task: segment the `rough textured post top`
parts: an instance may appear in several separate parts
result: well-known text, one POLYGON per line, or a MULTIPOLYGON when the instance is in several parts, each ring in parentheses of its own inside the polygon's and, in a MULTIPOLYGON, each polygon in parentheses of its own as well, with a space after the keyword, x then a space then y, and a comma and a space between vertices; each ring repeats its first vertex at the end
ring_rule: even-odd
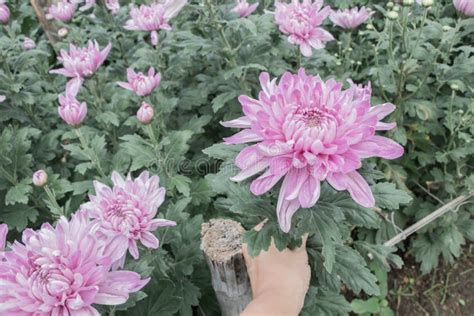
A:
POLYGON ((203 224, 201 230, 201 250, 213 261, 223 263, 228 261, 235 255, 241 252, 243 240, 243 235, 244 229, 240 223, 227 219, 212 219, 208 222, 203 224))

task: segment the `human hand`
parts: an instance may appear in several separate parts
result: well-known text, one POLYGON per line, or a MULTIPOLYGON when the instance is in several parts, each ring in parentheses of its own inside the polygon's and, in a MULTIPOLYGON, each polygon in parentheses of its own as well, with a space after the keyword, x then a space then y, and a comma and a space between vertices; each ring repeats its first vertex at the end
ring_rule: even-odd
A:
MULTIPOLYGON (((305 295, 308 290, 311 275, 306 248, 306 242, 307 236, 304 236, 301 247, 291 250, 287 248, 280 252, 272 241, 268 251, 262 251, 257 257, 253 258, 249 255, 246 244, 243 244, 243 252, 252 289, 253 299, 251 302, 241 314, 241 316, 260 316, 269 315, 274 316, 281 315, 287 316, 298 315, 304 304, 305 295)), ((261 228, 264 225, 257 225, 261 228)), ((259 230, 258 226, 254 229, 259 230)))

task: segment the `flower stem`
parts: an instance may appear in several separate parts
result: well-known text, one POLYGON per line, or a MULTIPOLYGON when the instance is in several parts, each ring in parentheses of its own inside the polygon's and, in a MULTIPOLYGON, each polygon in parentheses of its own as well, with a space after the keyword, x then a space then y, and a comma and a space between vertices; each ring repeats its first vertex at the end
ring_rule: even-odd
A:
POLYGON ((49 186, 46 184, 44 187, 44 189, 51 203, 54 207, 58 209, 59 215, 65 215, 62 208, 61 208, 57 202, 53 189, 52 191, 49 186))
POLYGON ((105 178, 106 176, 103 170, 99 159, 93 149, 89 148, 88 142, 87 142, 82 133, 79 127, 75 128, 74 129, 75 133, 79 140, 82 148, 90 160, 94 165, 99 173, 101 177, 105 178), (93 154, 94 155, 90 155, 88 151, 90 150, 93 154))

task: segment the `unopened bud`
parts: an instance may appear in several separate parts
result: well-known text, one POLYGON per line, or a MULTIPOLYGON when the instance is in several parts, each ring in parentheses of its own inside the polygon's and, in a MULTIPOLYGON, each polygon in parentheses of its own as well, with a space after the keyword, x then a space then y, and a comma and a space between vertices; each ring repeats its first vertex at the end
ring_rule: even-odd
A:
POLYGON ((60 28, 58 31, 58 35, 59 37, 63 37, 67 36, 68 32, 68 29, 64 28, 60 28))
POLYGON ((34 185, 38 187, 42 187, 47 183, 48 177, 47 173, 43 170, 37 170, 33 175, 32 180, 34 185))
POLYGON ((388 13, 387 11, 387 17, 392 20, 394 20, 398 19, 399 16, 397 12, 393 11, 389 11, 388 13))
POLYGON ((442 27, 443 31, 447 32, 448 31, 452 29, 451 26, 447 25, 446 25, 442 27))
POLYGON ((450 87, 452 90, 457 91, 460 89, 459 85, 455 84, 451 84, 450 87))
POLYGON ((434 2, 433 0, 422 0, 422 5, 425 7, 429 7, 433 6, 434 2))
POLYGON ((137 118, 141 123, 145 124, 145 125, 150 123, 152 120, 154 115, 154 111, 152 106, 149 104, 145 102, 143 102, 137 113, 137 118))
POLYGON ((403 5, 406 6, 410 6, 414 4, 414 0, 403 0, 403 5))
POLYGON ((393 2, 388 2, 386 5, 386 7, 391 8, 393 8, 394 4, 393 2))
POLYGON ((30 50, 36 48, 36 43, 31 38, 25 37, 24 41, 23 42, 23 48, 26 50, 30 50))

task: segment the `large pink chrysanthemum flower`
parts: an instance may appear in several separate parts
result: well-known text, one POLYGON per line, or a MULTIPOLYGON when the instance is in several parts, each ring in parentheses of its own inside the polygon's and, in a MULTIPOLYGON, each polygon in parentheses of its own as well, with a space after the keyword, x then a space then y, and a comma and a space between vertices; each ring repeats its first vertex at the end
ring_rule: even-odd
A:
POLYGON ((126 235, 128 242, 128 248, 130 253, 135 259, 139 258, 137 243, 139 240, 145 247, 155 249, 159 247, 159 241, 152 232, 160 227, 171 226, 175 226, 176 222, 155 218, 157 210, 164 200, 165 196, 165 189, 159 186, 159 176, 154 176, 150 177, 148 172, 142 172, 139 177, 133 180, 129 174, 125 180, 115 170, 112 174, 113 189, 95 180, 94 184, 96 195, 90 197, 90 201, 82 206, 82 209, 86 210, 90 216, 98 221, 101 227, 99 232, 105 235, 116 234, 126 235))
POLYGON ((105 240, 97 239, 96 234, 98 225, 90 221, 84 212, 78 212, 68 221, 62 217, 54 227, 45 223, 39 231, 28 229, 23 232, 22 242, 15 242, 11 245, 11 249, 2 253, 3 258, 0 262, 0 314, 5 316, 22 315, 100 315, 92 304, 118 305, 126 302, 130 293, 139 291, 150 279, 142 280, 139 274, 131 271, 111 271, 111 264, 126 252, 126 237, 118 235, 105 240))
POLYGON ((187 0, 163 0, 165 1, 156 2, 149 5, 140 5, 140 7, 132 7, 130 13, 131 19, 126 22, 124 28, 128 30, 134 30, 151 32, 152 45, 158 45, 158 36, 157 31, 161 29, 168 31, 172 29, 169 24, 169 20, 177 15, 182 8, 187 4, 187 0))
POLYGON ((472 0, 453 0, 453 3, 457 11, 468 16, 474 17, 474 1, 472 0))
POLYGON ((318 77, 306 75, 303 68, 297 74, 285 73, 278 84, 275 79, 270 81, 267 72, 260 75, 262 89, 257 100, 244 95, 239 97, 245 116, 232 121, 222 123, 225 127, 245 128, 240 132, 224 140, 226 144, 257 143, 242 150, 236 158, 235 163, 242 170, 231 180, 242 181, 263 171, 266 171, 253 181, 250 188, 253 194, 260 195, 268 191, 284 177, 280 190, 277 207, 277 215, 282 231, 289 232, 292 216, 300 207, 307 208, 314 206, 320 195, 320 181, 326 180, 337 190, 347 190, 355 201, 365 207, 374 207, 374 198, 368 184, 357 171, 362 165, 361 160, 370 157, 380 157, 392 160, 403 155, 403 148, 392 140, 375 134, 376 130, 388 130, 396 127, 395 123, 383 123, 379 121, 395 110, 395 106, 389 103, 371 107, 370 99, 371 91, 370 86, 362 87, 352 83, 349 89, 343 90, 341 84, 333 80, 323 81, 318 77))
POLYGON ((323 0, 303 0, 303 3, 298 0, 292 0, 291 3, 276 2, 275 20, 278 25, 281 32, 289 35, 288 41, 293 44, 299 45, 301 53, 307 57, 312 56, 312 48, 321 49, 325 47, 325 43, 334 39, 334 37, 320 26, 330 13, 332 9, 328 6, 323 7, 323 0))
POLYGON ((97 41, 89 41, 87 47, 79 48, 72 44, 71 43, 69 53, 61 49, 58 60, 62 62, 64 67, 59 69, 51 70, 50 73, 63 75, 67 77, 77 77, 82 78, 94 74, 103 63, 107 57, 112 47, 111 42, 101 51, 97 41))
POLYGON ((339 26, 344 29, 354 29, 362 24, 374 14, 374 12, 370 11, 364 7, 359 8, 355 7, 351 9, 341 10, 335 11, 330 14, 330 20, 335 24, 339 26))

